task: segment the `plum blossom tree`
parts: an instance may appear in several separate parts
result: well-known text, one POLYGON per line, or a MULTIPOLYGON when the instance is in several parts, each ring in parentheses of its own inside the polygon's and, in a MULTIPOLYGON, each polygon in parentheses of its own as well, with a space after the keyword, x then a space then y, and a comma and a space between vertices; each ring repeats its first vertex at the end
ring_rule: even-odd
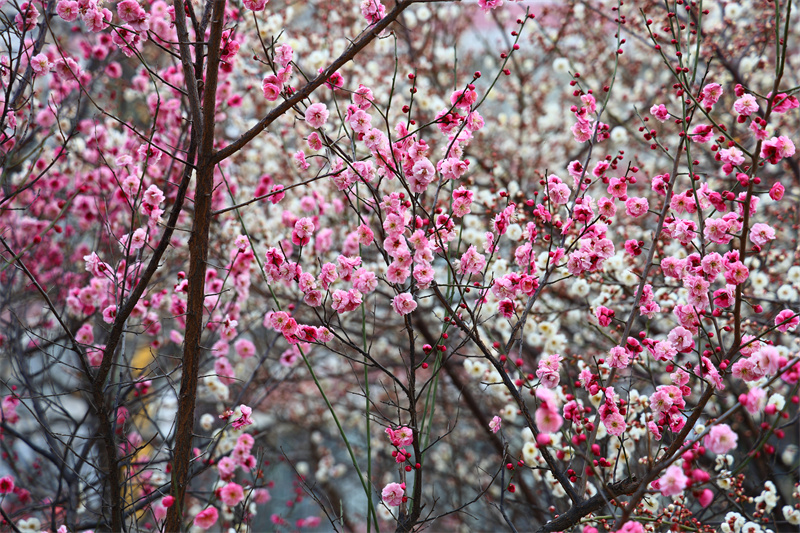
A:
POLYGON ((410 0, 345 2, 253 0, 172 1, 14 0, 4 3, 0 65, 0 513, 3 528, 15 531, 331 530, 469 530, 608 531, 794 531, 799 523, 800 323, 800 165, 796 157, 799 27, 792 0, 757 3, 725 0, 515 2, 410 0))

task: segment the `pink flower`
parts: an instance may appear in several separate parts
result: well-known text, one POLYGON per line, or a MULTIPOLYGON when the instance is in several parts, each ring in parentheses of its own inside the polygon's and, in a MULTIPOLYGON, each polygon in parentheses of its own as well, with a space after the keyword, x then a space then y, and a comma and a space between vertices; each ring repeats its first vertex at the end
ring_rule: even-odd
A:
POLYGON ((380 21, 385 15, 385 7, 380 0, 362 0, 361 5, 361 13, 370 24, 374 24, 380 21))
POLYGON ((714 498, 714 492, 709 489, 704 489, 698 497, 698 501, 704 508, 709 506, 713 502, 714 498))
POLYGON ((230 480, 238 466, 234 460, 230 456, 226 456, 221 458, 217 464, 217 468, 221 478, 224 480, 230 480))
POLYGON ((230 482, 220 490, 220 497, 227 506, 234 507, 245 498, 244 497, 243 488, 236 483, 230 482))
POLYGON ((712 427, 704 439, 704 444, 707 449, 716 454, 724 454, 731 450, 736 448, 738 439, 737 434, 726 424, 719 424, 712 427))
POLYGON ((763 246, 768 242, 775 239, 775 230, 769 225, 762 223, 755 223, 751 229, 749 235, 750 241, 759 246, 763 246))
POLYGON ((745 94, 734 103, 734 111, 739 114, 745 116, 749 116, 758 111, 759 107, 755 97, 751 94, 745 94))
MULTIPOLYGON (((638 522, 632 521, 626 521, 620 529, 614 533, 644 533, 645 531, 644 526, 638 522)), ((589 533, 585 528, 583 533, 589 533)), ((597 529, 595 528, 593 533, 597 533, 597 529)))
POLYGON ((713 138, 713 127, 709 125, 704 124, 700 124, 693 128, 690 138, 693 142, 700 143, 705 143, 713 138))
POLYGON ((394 483, 394 482, 386 485, 383 489, 381 494, 383 503, 391 507, 397 507, 402 503, 406 486, 405 483, 394 483))
POLYGON ((417 305, 410 293, 402 293, 394 297, 392 301, 392 305, 395 311, 402 316, 410 313, 416 309, 417 305))
POLYGON ((240 339, 233 345, 236 350, 236 354, 243 359, 245 359, 249 357, 253 357, 256 353, 256 347, 253 343, 246 339, 240 339))
POLYGON ((253 424, 253 422, 250 416, 252 413, 252 409, 244 404, 239 406, 242 416, 231 423, 234 429, 240 429, 243 427, 253 424))
POLYGON ((607 363, 610 368, 626 368, 630 362, 630 358, 627 350, 621 346, 617 346, 612 348, 607 359, 607 363))
POLYGON ((45 75, 49 72, 52 66, 46 55, 41 53, 33 57, 32 57, 30 62, 32 69, 35 74, 40 76, 45 75))
POLYGON ((395 430, 388 428, 384 431, 388 435, 393 446, 399 447, 408 446, 413 444, 413 431, 406 426, 402 426, 395 430))
POLYGON ((762 144, 760 156, 773 164, 777 164, 781 159, 789 157, 795 154, 795 147, 792 141, 788 137, 782 136, 777 137, 773 137, 762 144))
POLYGON ((271 101, 276 101, 280 96, 281 87, 265 78, 262 83, 262 91, 264 96, 266 100, 271 101))
POLYGON ((503 5, 503 0, 478 0, 479 5, 486 13, 503 5))
POLYGON ((262 11, 265 7, 269 0, 243 0, 243 5, 247 8, 253 11, 262 11))
POLYGON ((703 89, 701 94, 702 100, 706 108, 711 108, 719 99, 723 92, 723 89, 721 85, 717 83, 708 83, 703 89))
POLYGON ((206 530, 212 527, 216 522, 218 518, 218 510, 214 507, 209 507, 199 513, 195 518, 193 522, 195 526, 206 530))
POLYGON ((662 104, 658 105, 653 105, 650 110, 650 114, 659 121, 663 123, 669 118, 669 114, 667 108, 662 104))
POLYGON ((610 414, 602 420, 605 426, 607 431, 609 435, 617 436, 621 435, 625 430, 627 426, 624 418, 619 412, 615 412, 610 414))
POLYGON ((777 201, 781 200, 784 194, 785 190, 784 186, 780 182, 776 182, 771 188, 769 192, 769 195, 772 200, 777 201))
POLYGON ((679 466, 674 465, 670 466, 662 477, 657 480, 658 488, 664 496, 672 496, 681 494, 686 487, 689 480, 684 474, 682 470, 679 466))
POLYGON ((789 309, 784 309, 775 317, 775 325, 778 326, 778 330, 782 332, 794 331, 800 323, 800 314, 794 312, 789 309))
POLYGON ((305 120, 310 126, 316 129, 322 128, 326 122, 329 116, 329 112, 325 104, 321 103, 315 103, 308 107, 305 113, 305 120))
POLYGON ((492 420, 491 421, 490 420, 489 427, 493 433, 497 433, 501 427, 502 423, 502 419, 498 416, 494 416, 492 420))
POLYGON ((15 487, 14 479, 11 475, 0 478, 0 494, 5 494, 12 493, 15 487))
POLYGON ((627 199, 625 203, 626 209, 626 213, 630 216, 634 218, 638 218, 648 213, 649 205, 647 198, 632 197, 627 199))
POLYGON ((75 21, 79 14, 79 6, 77 1, 71 0, 60 0, 56 7, 56 12, 64 21, 69 22, 75 21))

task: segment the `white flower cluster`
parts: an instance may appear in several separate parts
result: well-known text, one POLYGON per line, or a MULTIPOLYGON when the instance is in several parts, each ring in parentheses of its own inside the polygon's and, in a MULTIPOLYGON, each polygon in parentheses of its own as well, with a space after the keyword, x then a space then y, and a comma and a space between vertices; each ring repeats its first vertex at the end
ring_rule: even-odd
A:
POLYGON ((795 509, 791 506, 787 505, 782 508, 783 514, 785 518, 790 524, 795 526, 800 525, 800 510, 795 509))
POLYGON ((779 499, 775 485, 770 481, 766 481, 765 486, 764 484, 765 490, 761 494, 754 499, 754 502, 760 510, 760 504, 765 504, 764 510, 766 514, 770 514, 777 504, 779 499))

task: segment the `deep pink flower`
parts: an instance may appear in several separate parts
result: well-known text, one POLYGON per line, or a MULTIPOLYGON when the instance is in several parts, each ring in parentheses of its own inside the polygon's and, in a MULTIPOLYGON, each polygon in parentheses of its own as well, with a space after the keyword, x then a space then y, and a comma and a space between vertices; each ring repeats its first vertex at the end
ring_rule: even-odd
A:
POLYGON ((195 526, 206 530, 210 528, 217 522, 218 516, 218 510, 214 507, 209 507, 199 513, 196 516, 193 522, 195 526))
POLYGON ((9 475, 0 478, 0 494, 5 494, 12 493, 15 487, 14 478, 9 475))
POLYGON ((775 325, 779 327, 777 328, 779 331, 784 332, 794 331, 800 323, 800 315, 789 309, 784 309, 775 317, 775 325))
POLYGON ((220 490, 220 497, 227 506, 234 507, 245 498, 244 497, 243 488, 236 483, 230 482, 220 490))

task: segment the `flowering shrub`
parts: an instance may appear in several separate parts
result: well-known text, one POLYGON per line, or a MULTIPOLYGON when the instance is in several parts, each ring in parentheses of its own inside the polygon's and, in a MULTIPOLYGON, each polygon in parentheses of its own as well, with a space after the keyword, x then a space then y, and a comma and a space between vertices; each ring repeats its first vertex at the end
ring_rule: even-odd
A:
POLYGON ((0 366, 0 509, 4 527, 23 531, 271 529, 443 529, 640 532, 672 529, 745 532, 788 530, 800 524, 797 445, 800 366, 800 250, 797 246, 800 172, 793 139, 797 139, 797 18, 790 0, 759 3, 674 1, 464 2, 289 2, 261 0, 193 2, 58 0, 7 4, 0 69, 0 366))

